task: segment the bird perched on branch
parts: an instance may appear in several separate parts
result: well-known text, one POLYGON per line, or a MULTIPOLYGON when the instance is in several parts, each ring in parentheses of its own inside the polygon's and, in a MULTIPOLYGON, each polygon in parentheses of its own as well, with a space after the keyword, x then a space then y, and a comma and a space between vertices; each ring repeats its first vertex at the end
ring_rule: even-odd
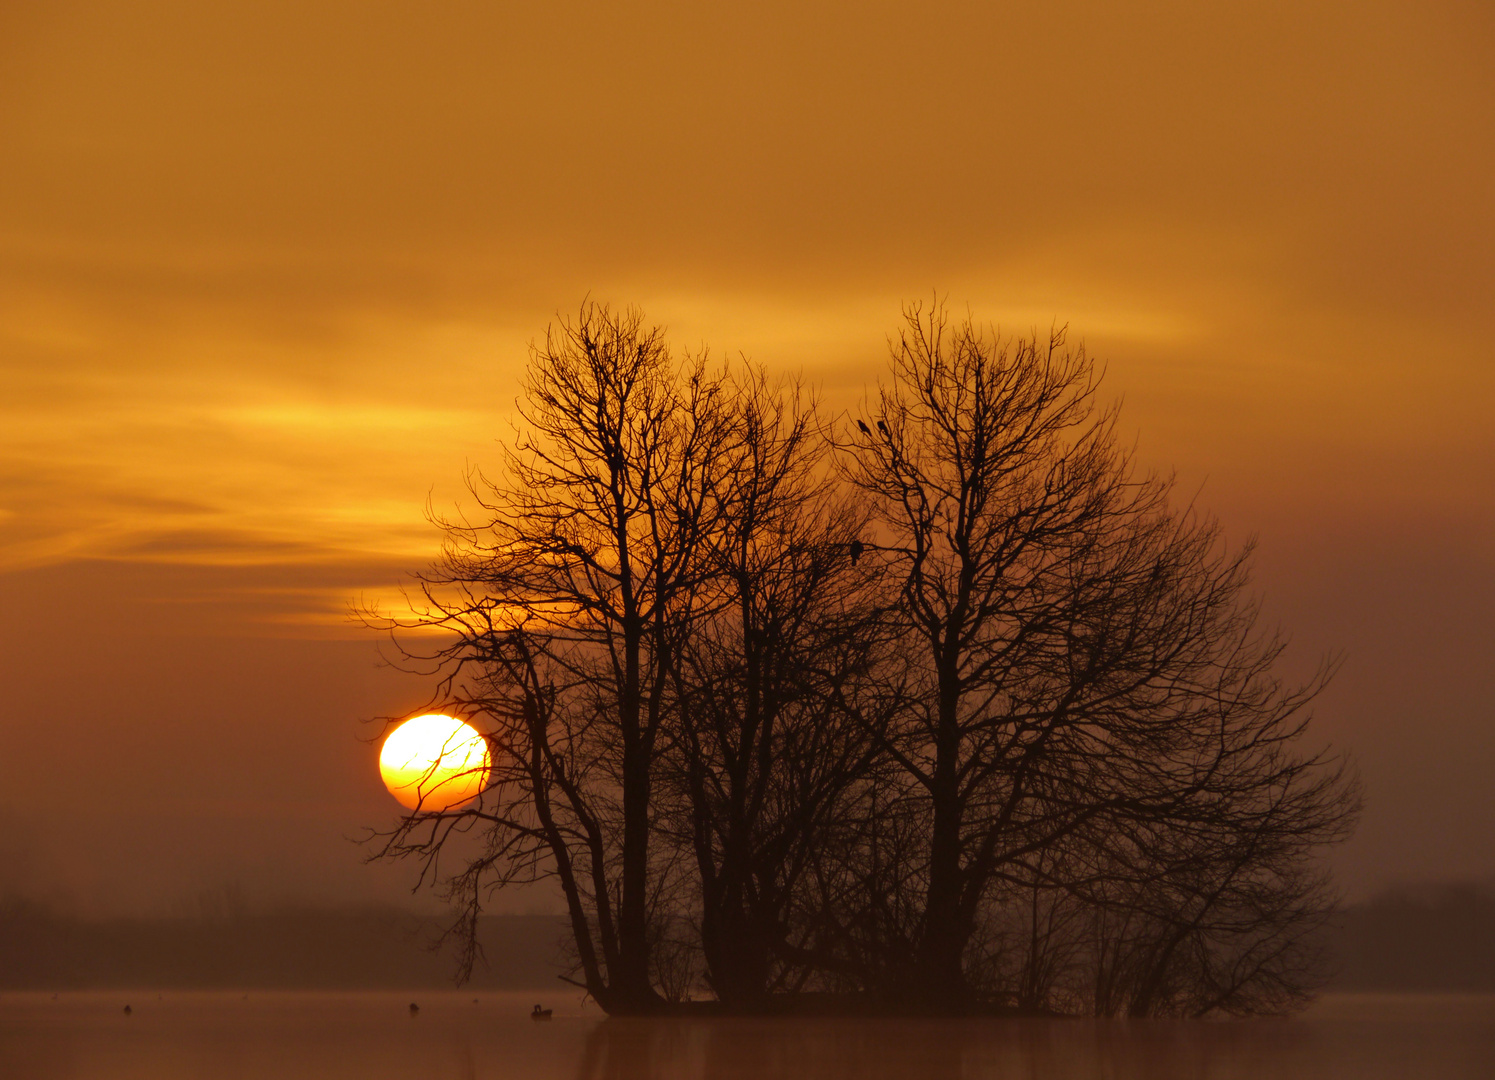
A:
POLYGON ((870 436, 871 432, 867 425, 862 420, 858 419, 856 424, 862 433, 870 436))
POLYGON ((848 549, 852 564, 855 565, 862 554, 864 550, 864 545, 859 541, 854 540, 848 545, 848 549))

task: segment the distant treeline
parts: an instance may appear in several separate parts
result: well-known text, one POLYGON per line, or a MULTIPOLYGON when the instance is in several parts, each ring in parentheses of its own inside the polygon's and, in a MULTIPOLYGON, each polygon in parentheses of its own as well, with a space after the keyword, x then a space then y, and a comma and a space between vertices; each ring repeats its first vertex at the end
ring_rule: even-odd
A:
MULTIPOLYGON (((452 985, 452 956, 435 948, 445 920, 391 909, 292 910, 219 919, 119 919, 86 921, 63 917, 32 905, 0 904, 0 989, 189 988, 343 989, 437 987, 452 985)), ((1346 909, 1331 932, 1330 949, 1337 969, 1330 990, 1495 992, 1495 887, 1467 883, 1396 888, 1346 909)), ((562 916, 483 916, 479 927, 486 961, 475 966, 470 986, 475 989, 553 988, 566 965, 562 944, 568 929, 562 916)))
POLYGON ((1457 884, 1405 886, 1386 891, 1368 902, 1347 908, 1333 932, 1333 953, 1339 959, 1334 988, 1365 990, 1495 992, 1495 885, 1457 884))
MULTIPOLYGON (((454 959, 441 940, 446 920, 392 909, 287 910, 214 919, 183 918, 82 920, 60 916, 32 904, 0 904, 0 989, 83 989, 129 987, 196 989, 231 988, 336 989, 453 986, 454 959)), ((475 966, 469 987, 493 989, 553 988, 562 968, 560 943, 565 930, 564 920, 551 916, 483 916, 478 929, 485 960, 475 966)))

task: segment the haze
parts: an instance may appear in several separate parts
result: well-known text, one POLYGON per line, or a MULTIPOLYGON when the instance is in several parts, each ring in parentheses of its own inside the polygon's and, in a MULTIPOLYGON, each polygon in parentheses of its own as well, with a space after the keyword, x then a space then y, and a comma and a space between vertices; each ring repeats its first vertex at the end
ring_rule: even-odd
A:
POLYGON ((831 413, 854 405, 882 370, 901 303, 938 294, 1015 334, 1061 322, 1103 359, 1144 462, 1170 469, 1238 538, 1260 537, 1259 584, 1306 673, 1324 653, 1344 653, 1344 668, 1318 708, 1317 736, 1353 751, 1368 786, 1360 835, 1335 858, 1352 897, 1397 880, 1495 877, 1495 664, 1495 438, 1492 434, 1495 249, 1495 15, 1480 3, 1024 4, 758 3, 730 13, 699 5, 255 3, 52 3, 0 7, 0 763, 0 890, 92 912, 164 912, 229 882, 260 902, 401 899, 410 868, 363 865, 348 836, 394 817, 360 719, 417 707, 430 684, 375 667, 377 638, 346 616, 352 599, 398 603, 397 585, 438 550, 423 507, 459 501, 465 467, 498 462, 529 340, 586 296, 642 306, 682 347, 734 351, 820 386, 831 413))

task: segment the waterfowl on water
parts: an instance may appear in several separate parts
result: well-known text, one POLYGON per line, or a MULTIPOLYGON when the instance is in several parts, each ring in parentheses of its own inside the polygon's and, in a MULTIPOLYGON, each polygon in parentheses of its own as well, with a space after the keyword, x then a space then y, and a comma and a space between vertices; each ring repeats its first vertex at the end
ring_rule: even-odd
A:
POLYGON ((542 1009, 539 1004, 535 1004, 529 1017, 535 1021, 549 1021, 552 1017, 552 1009, 542 1009))
POLYGON ((412 1018, 419 1014, 419 1006, 415 1003, 411 1003, 408 1008, 409 1013, 412 1018))

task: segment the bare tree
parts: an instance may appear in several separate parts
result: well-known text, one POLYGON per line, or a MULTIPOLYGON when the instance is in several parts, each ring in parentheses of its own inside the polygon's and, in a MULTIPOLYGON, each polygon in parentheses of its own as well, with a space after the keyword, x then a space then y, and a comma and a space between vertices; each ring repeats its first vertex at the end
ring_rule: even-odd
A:
POLYGON ((1255 687, 1236 687, 1239 696, 1257 696, 1256 706, 1219 709, 1214 750, 1199 761, 1208 765, 1167 813, 1144 818, 1129 814, 1115 815, 1094 835, 1077 838, 1088 851, 1086 872, 1069 878, 1074 897, 1083 901, 1093 922, 1088 933, 1093 971, 1086 977, 1098 990, 1088 1009, 1103 1014, 1199 1016, 1217 1012, 1242 1015, 1285 1012, 1302 1005, 1326 973, 1322 931, 1337 907, 1337 898, 1316 858, 1322 847, 1348 837, 1359 809, 1359 785, 1344 760, 1297 750, 1308 720, 1299 711, 1307 695, 1280 691, 1259 669, 1255 687))
POLYGON ((441 521, 449 540, 440 564, 419 579, 425 606, 419 625, 453 635, 429 657, 443 667, 446 692, 483 724, 496 750, 495 782, 479 806, 439 815, 415 814, 395 840, 433 858, 454 821, 486 825, 491 847, 454 881, 474 913, 486 886, 553 873, 566 894, 585 987, 611 1012, 645 1011, 657 1002, 649 965, 651 912, 669 870, 652 846, 654 783, 670 720, 669 676, 693 615, 689 602, 703 569, 702 545, 721 509, 716 490, 728 432, 721 409, 721 384, 700 359, 676 365, 658 327, 646 327, 639 313, 587 302, 576 319, 553 326, 533 352, 521 411, 526 430, 506 457, 506 479, 497 483, 475 474, 470 485, 481 515, 477 520, 441 521))
MULTIPOLYGON (((998 882, 1044 883, 1046 854, 1085 830, 1128 821, 1138 834, 1224 804, 1219 785, 1231 774, 1247 789, 1279 775, 1294 793, 1330 764, 1262 753, 1291 743, 1302 731, 1293 721, 1323 682, 1292 692, 1269 678, 1281 646, 1255 632, 1255 609, 1245 597, 1249 551, 1228 552, 1214 522, 1170 509, 1168 480, 1138 474, 1115 438, 1115 410, 1096 406, 1097 373, 1082 350, 1066 350, 1062 333, 1004 344, 968 320, 952 328, 941 310, 912 307, 893 349, 892 379, 848 446, 848 478, 875 500, 883 530, 882 551, 897 569, 905 618, 914 701, 886 746, 930 809, 922 909, 908 973, 892 973, 925 1008, 967 1008, 974 999, 963 965, 983 910, 998 882)), ((1326 799, 1343 819, 1354 815, 1348 791, 1331 783, 1326 799)))
POLYGON ((757 1007, 770 992, 800 988, 808 978, 814 920, 801 921, 806 870, 832 824, 847 816, 849 792, 865 777, 876 748, 866 729, 866 680, 880 645, 876 563, 860 560, 865 519, 838 494, 822 467, 827 443, 797 385, 770 384, 762 371, 749 371, 736 383, 730 406, 733 433, 721 514, 708 544, 713 574, 701 579, 691 640, 680 652, 677 688, 680 713, 676 797, 662 815, 679 829, 678 842, 691 850, 698 876, 700 935, 710 986, 724 1003, 757 1007))

